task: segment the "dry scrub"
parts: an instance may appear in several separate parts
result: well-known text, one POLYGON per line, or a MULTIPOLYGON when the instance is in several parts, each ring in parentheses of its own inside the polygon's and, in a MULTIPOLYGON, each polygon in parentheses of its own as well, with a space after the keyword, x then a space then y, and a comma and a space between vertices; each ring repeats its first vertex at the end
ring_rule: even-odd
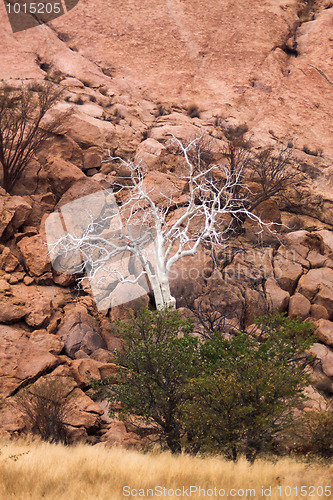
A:
MULTIPOLYGON (((277 487, 288 485, 292 487, 326 485, 332 485, 333 475, 328 466, 308 465, 288 459, 282 459, 275 463, 259 460, 252 466, 242 459, 235 464, 218 457, 204 458, 195 458, 184 455, 176 457, 168 453, 158 454, 144 454, 134 451, 96 446, 81 445, 70 447, 33 441, 0 442, 0 498, 8 500, 15 499, 25 500, 52 499, 80 500, 115 499, 127 498, 122 495, 122 487, 128 485, 132 488, 153 488, 158 485, 168 488, 178 488, 196 485, 202 488, 223 488, 227 491, 232 488, 256 488, 256 496, 234 496, 234 498, 261 498, 261 487, 272 485, 272 499, 284 498, 295 499, 295 495, 279 497, 277 487)), ((315 495, 311 499, 328 498, 324 496, 320 497, 315 495)), ((193 494, 192 499, 204 498, 193 494)), ((167 496, 161 498, 178 498, 167 496)))

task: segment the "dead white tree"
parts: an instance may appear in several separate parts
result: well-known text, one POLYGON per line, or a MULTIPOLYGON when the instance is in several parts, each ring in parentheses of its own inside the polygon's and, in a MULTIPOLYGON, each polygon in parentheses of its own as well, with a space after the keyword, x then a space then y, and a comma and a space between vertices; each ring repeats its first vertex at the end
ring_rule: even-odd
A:
MULTIPOLYGON (((181 259, 188 256, 194 256, 203 242, 218 245, 223 242, 227 229, 221 225, 221 221, 227 213, 234 217, 241 214, 261 223, 258 217, 249 211, 234 195, 237 184, 244 185, 243 173, 241 169, 231 175, 228 166, 212 164, 198 170, 189 153, 199 139, 195 139, 185 146, 178 139, 174 139, 184 159, 184 175, 181 179, 185 187, 178 203, 173 192, 159 192, 156 197, 156 187, 145 182, 146 176, 141 165, 110 156, 106 157, 105 162, 120 161, 129 171, 128 185, 121 187, 122 204, 118 207, 109 204, 97 221, 91 216, 84 229, 79 231, 64 232, 62 236, 48 243, 52 257, 61 256, 80 255, 79 263, 76 264, 75 272, 84 272, 90 278, 104 279, 107 272, 122 283, 138 283, 144 275, 149 282, 154 295, 156 308, 175 307, 175 298, 171 295, 169 277, 171 268, 181 259), (107 265, 124 252, 128 252, 139 260, 142 270, 131 277, 124 276, 121 270, 107 265), (179 208, 178 215, 174 217, 176 208, 179 208), (171 216, 177 220, 170 221, 171 216)), ((84 208, 89 216, 89 207, 84 208)))

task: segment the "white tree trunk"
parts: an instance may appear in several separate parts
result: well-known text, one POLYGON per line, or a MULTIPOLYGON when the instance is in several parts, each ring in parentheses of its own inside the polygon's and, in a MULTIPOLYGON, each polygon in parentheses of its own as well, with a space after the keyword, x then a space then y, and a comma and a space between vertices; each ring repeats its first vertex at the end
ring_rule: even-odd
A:
POLYGON ((169 280, 167 275, 165 272, 164 276, 160 276, 152 275, 149 277, 151 285, 153 290, 156 306, 157 309, 159 310, 163 309, 167 307, 175 308, 176 304, 176 301, 174 297, 172 297, 170 289, 169 280))

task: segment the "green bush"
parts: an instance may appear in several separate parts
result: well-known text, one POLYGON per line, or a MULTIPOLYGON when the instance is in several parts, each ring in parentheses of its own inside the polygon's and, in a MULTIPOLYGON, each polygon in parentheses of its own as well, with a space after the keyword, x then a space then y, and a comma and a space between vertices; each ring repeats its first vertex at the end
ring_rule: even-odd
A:
POLYGON ((200 339, 192 336, 193 326, 190 320, 181 319, 178 310, 149 311, 146 307, 127 322, 118 322, 115 332, 124 340, 124 350, 115 352, 119 372, 116 380, 93 381, 93 386, 97 395, 106 398, 110 403, 111 416, 117 415, 125 421, 134 414, 144 419, 172 452, 179 452, 183 449, 192 453, 203 451, 223 453, 227 458, 236 460, 239 454, 245 454, 247 459, 253 463, 259 452, 269 449, 273 441, 285 426, 290 425, 293 410, 302 398, 302 390, 309 381, 303 369, 309 360, 304 352, 312 342, 311 327, 307 324, 278 315, 264 317, 260 320, 262 335, 254 336, 241 332, 227 340, 220 331, 200 339))
POLYGON ((269 449, 274 440, 285 426, 289 425, 292 419, 293 411, 303 397, 302 391, 308 379, 303 370, 308 358, 303 351, 312 343, 312 338, 303 338, 304 328, 299 322, 276 316, 272 317, 266 316, 263 321, 265 328, 262 336, 255 337, 241 331, 228 340, 219 332, 201 344, 201 361, 204 371, 188 384, 189 396, 184 406, 184 418, 185 426, 192 438, 193 443, 204 450, 222 452, 227 458, 236 460, 240 453, 245 454, 247 459, 253 462, 259 453, 269 449))

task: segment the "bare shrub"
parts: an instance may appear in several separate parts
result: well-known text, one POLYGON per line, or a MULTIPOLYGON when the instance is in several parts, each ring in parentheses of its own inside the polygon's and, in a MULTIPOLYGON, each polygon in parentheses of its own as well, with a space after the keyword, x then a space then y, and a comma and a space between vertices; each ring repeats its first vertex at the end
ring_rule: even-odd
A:
POLYGON ((317 6, 316 5, 316 0, 302 0, 300 3, 299 8, 297 14, 299 18, 301 23, 304 23, 313 20, 316 10, 317 6))
POLYGON ((200 118, 200 112, 198 106, 195 104, 191 104, 187 106, 187 114, 192 118, 200 118))
POLYGON ((301 418, 297 419, 293 428, 294 434, 298 442, 298 446, 296 448, 295 452, 301 452, 324 459, 329 459, 333 457, 333 413, 332 408, 328 410, 313 410, 305 413, 301 418))
POLYGON ((71 397, 66 397, 71 389, 63 380, 51 379, 49 378, 35 384, 31 387, 27 387, 21 390, 15 397, 15 404, 24 415, 31 427, 32 433, 38 435, 42 440, 52 442, 61 442, 67 444, 70 442, 68 430, 65 424, 66 419, 75 407, 71 397))
POLYGON ((58 125, 54 123, 49 124, 42 128, 42 120, 47 112, 60 98, 62 94, 62 90, 56 90, 52 84, 45 84, 37 87, 34 85, 33 89, 29 87, 18 89, 8 86, 2 85, 0 88, 0 164, 2 165, 3 177, 3 187, 7 192, 11 191, 34 156, 41 148, 50 135, 55 131, 58 125))
POLYGON ((247 210, 251 213, 262 203, 272 198, 286 198, 286 194, 289 188, 301 182, 302 178, 299 171, 291 165, 291 148, 282 146, 278 151, 269 146, 257 152, 250 139, 246 139, 245 135, 248 131, 247 124, 234 127, 222 127, 227 142, 222 151, 222 157, 226 160, 228 175, 233 180, 229 193, 234 209, 240 208, 240 213, 233 213, 233 221, 230 227, 232 231, 240 231, 247 217, 247 210))

